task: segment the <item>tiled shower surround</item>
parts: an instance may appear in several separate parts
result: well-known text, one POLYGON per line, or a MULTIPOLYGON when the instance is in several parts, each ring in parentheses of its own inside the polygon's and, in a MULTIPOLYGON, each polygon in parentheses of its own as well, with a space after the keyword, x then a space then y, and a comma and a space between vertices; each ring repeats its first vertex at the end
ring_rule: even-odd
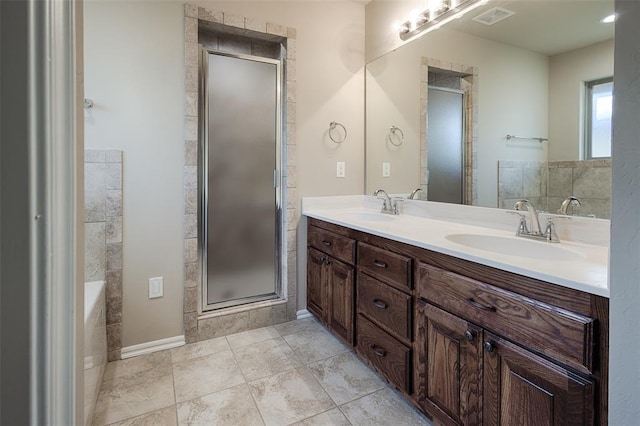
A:
POLYGON ((224 12, 210 10, 185 3, 185 146, 184 189, 185 193, 184 296, 183 306, 185 339, 187 343, 195 342, 280 323, 296 318, 297 304, 296 232, 299 214, 298 209, 296 163, 296 30, 282 25, 224 12), (198 264, 198 224, 197 220, 198 192, 198 43, 223 51, 275 58, 283 54, 286 98, 283 104, 286 127, 283 131, 282 146, 283 189, 284 193, 282 211, 283 244, 287 258, 282 263, 282 299, 201 314, 199 309, 202 280, 198 264), (278 48, 280 44, 286 48, 286 52, 278 48))
POLYGON ((108 361, 120 359, 121 343, 122 295, 122 177, 122 151, 112 150, 85 150, 85 282, 105 280, 107 339, 108 361))
POLYGON ((516 201, 524 198, 530 200, 537 209, 551 213, 556 213, 564 199, 572 195, 577 197, 581 203, 581 207, 575 207, 568 213, 582 216, 593 215, 598 218, 610 219, 611 178, 611 160, 600 160, 543 162, 513 161, 499 161, 498 168, 498 208, 512 208, 516 201))

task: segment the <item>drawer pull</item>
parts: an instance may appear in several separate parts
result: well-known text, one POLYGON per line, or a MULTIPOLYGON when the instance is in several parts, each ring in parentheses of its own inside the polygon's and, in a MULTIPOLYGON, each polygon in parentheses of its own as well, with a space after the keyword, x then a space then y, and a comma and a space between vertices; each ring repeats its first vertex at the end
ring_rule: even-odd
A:
POLYGON ((325 246, 329 247, 333 244, 329 241, 323 240, 322 242, 325 246))
POLYGON ((387 268, 388 265, 384 262, 381 262, 377 260, 374 260, 373 264, 378 267, 383 268, 387 268))
POLYGON ((386 303, 378 299, 374 299, 372 302, 375 306, 381 309, 385 309, 389 306, 386 303))
POLYGON ((465 339, 469 341, 473 341, 474 337, 474 333, 470 330, 466 330, 464 334, 465 339))
POLYGON ((476 308, 493 312, 497 311, 496 310, 496 308, 492 306, 486 305, 479 303, 472 298, 467 298, 466 301, 470 304, 476 308))
POLYGON ((387 352, 381 348, 380 348, 374 344, 373 343, 370 347, 377 356, 381 357, 385 357, 387 352))

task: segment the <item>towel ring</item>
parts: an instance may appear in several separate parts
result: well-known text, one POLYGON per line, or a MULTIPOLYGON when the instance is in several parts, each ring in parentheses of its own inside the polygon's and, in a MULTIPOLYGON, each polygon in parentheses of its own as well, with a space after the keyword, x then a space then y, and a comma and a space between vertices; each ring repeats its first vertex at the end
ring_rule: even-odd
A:
POLYGON ((343 124, 334 121, 333 120, 330 124, 329 131, 328 131, 330 139, 335 143, 339 144, 343 143, 346 139, 347 135, 347 130, 343 124), (332 131, 336 129, 339 125, 344 131, 344 136, 342 140, 338 140, 333 136, 332 131))
POLYGON ((401 146, 403 144, 404 140, 404 134, 402 130, 398 127, 394 125, 390 127, 390 128, 388 136, 388 139, 391 144, 397 147, 401 146), (396 135, 396 131, 400 133, 400 137, 399 138, 394 138, 393 136, 396 135), (399 142, 394 142, 394 139, 395 139, 399 142))

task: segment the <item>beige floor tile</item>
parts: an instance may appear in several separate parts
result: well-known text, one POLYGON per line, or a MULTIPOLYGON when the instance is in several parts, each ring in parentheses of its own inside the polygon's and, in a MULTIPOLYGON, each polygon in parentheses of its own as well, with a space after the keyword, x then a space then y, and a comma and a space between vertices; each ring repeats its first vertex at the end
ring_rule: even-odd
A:
POLYGON ((225 337, 220 337, 182 346, 182 347, 171 349, 171 358, 173 363, 181 362, 224 351, 228 351, 230 347, 225 337))
POLYGON ((252 344, 257 343, 279 337, 279 335, 275 329, 271 327, 266 327, 248 331, 235 334, 226 337, 231 348, 236 348, 252 344))
POLYGON ((315 362, 324 359, 349 351, 349 348, 341 343, 338 339, 333 336, 325 329, 315 330, 304 330, 299 332, 286 335, 284 339, 305 364, 315 362))
POLYGON ((293 424, 292 426, 350 426, 351 424, 342 413, 338 408, 336 408, 293 424))
POLYGON ((224 351, 202 357, 173 364, 174 381, 175 385, 176 401, 181 402, 195 398, 244 383, 244 379, 231 351, 224 351))
POLYGON ((103 380, 110 380, 121 377, 138 373, 144 371, 154 369, 161 367, 170 366, 171 362, 170 350, 165 350, 163 351, 155 352, 147 355, 143 355, 121 360, 110 362, 106 366, 103 380))
POLYGON ((241 385, 197 398, 179 404, 177 409, 179 425, 201 426, 218 425, 241 426, 253 426, 264 425, 262 419, 249 390, 246 384, 241 385))
POLYGON ((149 413, 175 404, 175 399, 172 373, 170 368, 164 366, 157 369, 150 369, 134 374, 120 377, 110 380, 104 381, 96 405, 93 422, 95 426, 108 424, 149 413))
POLYGON ((235 354, 237 361, 247 381, 251 381, 281 373, 285 371, 293 369, 302 365, 301 361, 282 338, 278 338, 238 348, 233 350, 235 354))
POLYGON ((283 337, 296 333, 316 331, 320 332, 321 331, 326 330, 314 317, 306 318, 292 321, 281 324, 275 325, 272 327, 283 337))
POLYGON ((176 406, 172 405, 172 406, 133 418, 111 424, 110 426, 177 426, 176 406))
POLYGON ((341 406, 340 408, 350 422, 356 426, 386 426, 391 425, 416 426, 420 425, 431 426, 432 424, 427 418, 419 413, 405 401, 395 392, 388 387, 374 393, 341 406))
POLYGON ((321 384, 325 390, 338 406, 376 391, 385 387, 385 383, 369 368, 351 352, 348 352, 311 364, 308 367, 321 384))
POLYGON ((256 401, 266 425, 272 425, 276 426, 285 425, 310 417, 335 407, 331 399, 306 367, 300 367, 294 370, 249 383, 249 387, 256 401))

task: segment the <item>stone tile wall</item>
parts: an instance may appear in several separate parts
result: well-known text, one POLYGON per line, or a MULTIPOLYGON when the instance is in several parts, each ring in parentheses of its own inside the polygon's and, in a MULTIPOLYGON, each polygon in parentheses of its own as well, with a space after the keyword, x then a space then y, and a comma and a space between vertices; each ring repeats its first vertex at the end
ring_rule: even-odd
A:
POLYGON ((213 11, 190 4, 185 4, 185 163, 184 186, 185 190, 184 303, 184 327, 185 341, 189 343, 279 323, 296 318, 296 299, 297 287, 296 264, 296 227, 299 217, 297 187, 296 156, 296 30, 285 26, 220 11, 213 11), (202 279, 198 259, 197 211, 198 199, 197 175, 198 163, 198 43, 214 49, 280 59, 284 65, 286 99, 283 108, 286 127, 283 131, 282 147, 283 189, 282 224, 282 298, 276 301, 268 301, 202 314, 201 309, 201 298, 202 279))
POLYGON ((584 216, 594 215, 598 218, 610 219, 611 177, 611 160, 599 160, 546 162, 506 161, 500 161, 498 168, 498 208, 512 208, 516 200, 524 198, 529 199, 537 209, 554 213, 559 209, 564 199, 572 195, 580 200, 582 206, 570 208, 569 213, 584 216))
POLYGON ((122 237, 123 233, 122 218, 122 151, 112 150, 85 150, 85 282, 100 280, 105 280, 107 339, 108 361, 120 359, 121 341, 122 307, 122 237))
POLYGON ((575 196, 581 201, 581 206, 572 208, 569 213, 580 215, 594 215, 598 218, 610 219, 611 207, 611 159, 601 160, 571 161, 549 162, 548 210, 555 213, 564 199, 571 195, 575 196))
POLYGON ((548 170, 548 163, 544 162, 516 161, 499 161, 498 172, 498 196, 499 200, 498 207, 506 209, 512 209, 515 202, 521 199, 527 199, 540 211, 548 211, 547 202, 548 170))

